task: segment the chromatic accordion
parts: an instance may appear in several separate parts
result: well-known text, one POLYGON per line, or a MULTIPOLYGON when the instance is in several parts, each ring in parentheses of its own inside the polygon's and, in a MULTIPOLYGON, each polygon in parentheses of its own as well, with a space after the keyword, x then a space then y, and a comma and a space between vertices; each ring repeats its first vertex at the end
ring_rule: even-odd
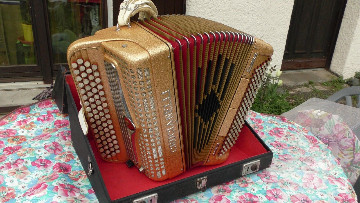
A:
POLYGON ((195 166, 219 164, 227 159, 230 149, 236 141, 243 124, 245 117, 253 102, 273 52, 272 47, 261 40, 219 23, 197 17, 177 15, 156 16, 157 12, 151 1, 123 1, 120 13, 125 19, 122 25, 129 24, 128 17, 140 12, 139 21, 131 22, 131 26, 112 27, 99 31, 93 36, 77 40, 68 48, 68 62, 79 96, 90 134, 94 137, 99 153, 104 160, 112 162, 125 162, 129 160, 151 179, 158 181, 173 177, 195 166))

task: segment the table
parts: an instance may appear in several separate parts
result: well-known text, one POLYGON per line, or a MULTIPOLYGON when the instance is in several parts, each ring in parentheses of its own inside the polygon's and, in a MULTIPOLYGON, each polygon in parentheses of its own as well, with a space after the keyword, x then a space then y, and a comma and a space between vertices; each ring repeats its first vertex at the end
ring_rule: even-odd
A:
MULTIPOLYGON (((67 115, 60 114, 53 100, 48 99, 29 106, 21 107, 0 120, 0 202, 98 202, 88 179, 72 146, 69 121, 67 115)), ((349 181, 345 175, 340 165, 334 158, 328 148, 304 128, 282 117, 277 117, 261 114, 251 111, 246 119, 249 123, 271 149, 274 153, 273 164, 267 169, 232 181, 180 199, 174 202, 312 202, 357 202, 357 197, 349 181)))

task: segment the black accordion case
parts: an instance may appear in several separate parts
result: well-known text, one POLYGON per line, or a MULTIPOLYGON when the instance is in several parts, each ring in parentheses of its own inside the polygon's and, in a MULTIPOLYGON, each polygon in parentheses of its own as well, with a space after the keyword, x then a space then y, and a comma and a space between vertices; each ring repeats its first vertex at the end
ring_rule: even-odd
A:
POLYGON ((190 170, 174 178, 159 182, 151 180, 144 175, 140 173, 136 167, 129 168, 126 164, 111 163, 103 160, 98 153, 95 144, 95 140, 90 136, 88 136, 83 133, 79 119, 79 110, 81 107, 72 78, 69 74, 66 79, 66 87, 67 101, 71 130, 71 134, 73 145, 78 156, 98 199, 101 202, 135 202, 140 203, 147 202, 169 202, 206 189, 264 169, 270 166, 273 156, 272 152, 249 125, 245 124, 234 147, 231 150, 229 158, 223 163, 218 165, 197 167, 190 170))
MULTIPOLYGON (((178 15, 158 16, 156 6, 149 0, 126 0, 121 3, 117 26, 101 30, 93 36, 77 40, 69 46, 67 54, 70 74, 65 76, 66 95, 71 128, 72 140, 76 151, 100 202, 167 202, 266 168, 271 164, 272 153, 245 121, 247 113, 250 109, 264 76, 273 52, 272 47, 260 39, 222 24, 198 17, 178 15), (130 17, 139 14, 139 21, 130 21, 130 17)), ((62 96, 55 98, 66 98, 62 96)))

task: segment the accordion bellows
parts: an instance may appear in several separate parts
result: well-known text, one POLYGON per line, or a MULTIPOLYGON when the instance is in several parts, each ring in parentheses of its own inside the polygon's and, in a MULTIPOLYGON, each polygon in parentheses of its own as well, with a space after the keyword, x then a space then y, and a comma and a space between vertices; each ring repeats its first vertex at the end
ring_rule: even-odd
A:
POLYGON ((77 40, 68 48, 68 59, 71 72, 74 79, 91 135, 94 137, 98 150, 104 160, 114 162, 124 162, 130 160, 151 179, 159 181, 173 177, 195 166, 219 164, 225 161, 242 127, 246 115, 254 100, 256 92, 264 76, 265 70, 273 52, 272 47, 261 40, 219 23, 197 17, 177 15, 168 15, 131 23, 131 27, 123 26, 119 31, 114 27, 98 31, 94 36, 77 40))

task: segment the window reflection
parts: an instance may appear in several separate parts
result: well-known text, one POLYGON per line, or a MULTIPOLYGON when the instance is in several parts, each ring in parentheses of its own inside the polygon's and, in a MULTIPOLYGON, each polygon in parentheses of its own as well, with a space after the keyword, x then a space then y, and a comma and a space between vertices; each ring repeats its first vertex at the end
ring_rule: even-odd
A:
POLYGON ((34 51, 34 41, 32 27, 32 21, 30 11, 29 0, 0 0, 0 66, 16 65, 29 64, 36 64, 36 59, 34 51))
POLYGON ((66 63, 66 55, 67 49, 70 44, 77 39, 88 36, 93 35, 97 30, 101 29, 102 26, 100 9, 101 5, 101 0, 48 0, 48 8, 50 29, 52 44, 52 49, 55 63, 66 63))

